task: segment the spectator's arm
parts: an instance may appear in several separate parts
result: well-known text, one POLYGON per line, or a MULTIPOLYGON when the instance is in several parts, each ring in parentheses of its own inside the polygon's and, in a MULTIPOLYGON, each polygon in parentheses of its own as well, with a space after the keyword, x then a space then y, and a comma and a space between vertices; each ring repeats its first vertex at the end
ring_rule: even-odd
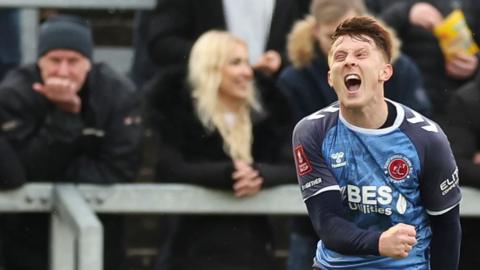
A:
MULTIPOLYGON (((156 156, 155 176, 157 182, 170 182, 194 184, 209 187, 226 189, 231 190, 234 183, 232 176, 234 169, 234 164, 232 160, 221 159, 216 161, 207 158, 203 159, 197 156, 202 154, 197 154, 193 157, 185 154, 184 143, 191 139, 187 136, 202 136, 203 131, 196 120, 193 110, 190 106, 191 98, 187 91, 180 85, 173 86, 168 83, 161 83, 155 85, 148 96, 148 121, 154 130, 155 137, 154 144, 156 156), (200 132, 196 135, 195 132, 200 132)), ((218 151, 218 149, 212 149, 212 151, 218 151)), ((180 80, 173 80, 178 83, 180 80)))
POLYGON ((194 184, 214 188, 219 188, 231 190, 234 183, 232 176, 234 169, 233 161, 195 161, 187 159, 177 145, 170 140, 164 138, 159 138, 156 150, 157 155, 156 178, 158 182, 170 182, 194 184))
POLYGON ((0 188, 3 189, 17 188, 24 184, 26 180, 24 170, 19 159, 9 143, 4 137, 0 137, 0 188))
POLYGON ((11 142, 19 157, 28 175, 35 175, 39 179, 28 179, 33 181, 38 180, 49 181, 53 180, 45 178, 52 175, 59 175, 71 158, 72 154, 76 150, 72 143, 80 137, 83 123, 78 114, 69 113, 61 111, 53 106, 49 109, 40 107, 46 106, 47 102, 42 102, 43 97, 34 95, 27 98, 23 97, 17 92, 5 88, 0 90, 0 114, 2 129, 7 139, 11 142), (41 117, 42 109, 48 110, 44 125, 39 127, 35 126, 36 121, 35 117, 41 117), (32 97, 32 101, 27 99, 32 97))

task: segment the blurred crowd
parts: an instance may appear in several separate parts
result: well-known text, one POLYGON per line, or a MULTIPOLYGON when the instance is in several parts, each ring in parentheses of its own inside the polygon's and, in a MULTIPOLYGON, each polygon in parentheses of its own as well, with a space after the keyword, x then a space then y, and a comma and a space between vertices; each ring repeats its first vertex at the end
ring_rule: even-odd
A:
MULTIPOLYGON (((441 124, 448 136, 459 168, 461 185, 480 188, 480 121, 476 110, 480 108, 479 52, 476 44, 480 44, 480 2, 472 0, 215 0, 158 0, 155 10, 135 12, 134 58, 129 74, 121 74, 105 63, 96 62, 93 51, 95 46, 89 22, 79 16, 55 14, 46 19, 39 27, 37 59, 33 63, 21 64, 19 9, 0 9, 0 34, 5 37, 0 43, 0 186, 4 189, 15 189, 28 182, 59 182, 109 184, 126 182, 151 181, 162 183, 174 181, 230 191, 237 198, 251 197, 271 186, 297 183, 291 147, 291 134, 296 122, 336 101, 336 96, 327 79, 330 36, 343 20, 358 15, 376 16, 387 27, 395 42, 393 59, 394 75, 385 86, 385 97, 406 105, 441 124), (440 29, 455 10, 463 15, 463 31, 455 46, 446 47, 440 29), (140 173, 148 165, 153 171, 152 175, 140 173)), ((318 239, 307 216, 291 218, 289 225, 289 255, 286 265, 280 266, 275 263, 275 239, 271 222, 264 216, 235 215, 221 216, 183 215, 167 218, 154 266, 155 270, 212 269, 235 270, 310 269, 318 239)), ((48 270, 48 238, 49 218, 47 214, 9 214, 0 216, 1 270, 48 270)), ((125 261, 124 218, 116 215, 100 216, 105 228, 105 270, 128 269, 125 261)), ((461 269, 476 269, 480 261, 475 249, 480 239, 477 218, 462 218, 462 246, 461 269)))

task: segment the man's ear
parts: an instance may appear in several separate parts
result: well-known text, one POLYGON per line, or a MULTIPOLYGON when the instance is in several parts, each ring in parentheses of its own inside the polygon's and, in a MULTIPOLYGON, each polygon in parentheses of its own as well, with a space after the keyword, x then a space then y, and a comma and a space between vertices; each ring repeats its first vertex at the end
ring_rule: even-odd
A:
POLYGON ((393 74, 393 68, 391 64, 385 64, 383 69, 380 71, 379 78, 380 81, 388 81, 391 77, 393 74))
POLYGON ((328 82, 329 86, 333 88, 333 83, 331 77, 331 73, 329 70, 327 74, 328 74, 328 82))

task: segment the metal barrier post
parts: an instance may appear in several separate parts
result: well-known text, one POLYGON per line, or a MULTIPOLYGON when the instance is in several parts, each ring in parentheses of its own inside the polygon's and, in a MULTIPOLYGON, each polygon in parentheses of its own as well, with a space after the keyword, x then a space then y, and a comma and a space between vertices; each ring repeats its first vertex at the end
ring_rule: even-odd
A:
POLYGON ((93 211, 89 207, 83 198, 73 185, 62 184, 55 187, 53 195, 55 208, 52 217, 51 270, 102 270, 103 266, 103 229, 99 220, 93 211))
POLYGON ((75 270, 75 238, 74 234, 68 224, 65 224, 60 215, 57 211, 53 211, 51 215, 50 246, 50 270, 75 270))

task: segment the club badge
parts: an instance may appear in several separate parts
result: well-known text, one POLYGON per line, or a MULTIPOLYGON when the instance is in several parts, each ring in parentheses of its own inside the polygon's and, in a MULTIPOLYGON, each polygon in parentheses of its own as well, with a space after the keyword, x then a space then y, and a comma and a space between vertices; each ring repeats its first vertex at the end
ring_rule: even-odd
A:
POLYGON ((401 181, 405 179, 410 177, 410 176, 412 165, 411 161, 406 157, 402 155, 393 155, 395 156, 390 157, 385 164, 384 169, 385 167, 385 173, 389 175, 390 178, 397 181, 401 181))

